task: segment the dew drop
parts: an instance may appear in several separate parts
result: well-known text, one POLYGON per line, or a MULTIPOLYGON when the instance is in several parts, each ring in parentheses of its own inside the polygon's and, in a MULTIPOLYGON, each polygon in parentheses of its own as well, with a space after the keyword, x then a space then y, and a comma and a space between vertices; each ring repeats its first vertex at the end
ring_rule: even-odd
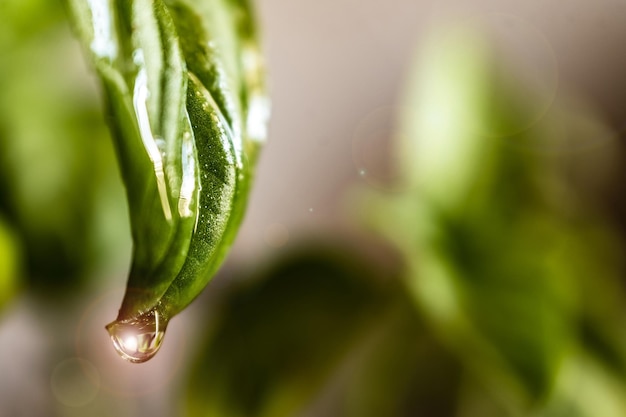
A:
POLYGON ((122 358, 132 363, 142 363, 147 361, 153 357, 160 349, 165 332, 167 321, 154 309, 135 318, 127 320, 116 320, 105 327, 109 333, 115 349, 122 358))

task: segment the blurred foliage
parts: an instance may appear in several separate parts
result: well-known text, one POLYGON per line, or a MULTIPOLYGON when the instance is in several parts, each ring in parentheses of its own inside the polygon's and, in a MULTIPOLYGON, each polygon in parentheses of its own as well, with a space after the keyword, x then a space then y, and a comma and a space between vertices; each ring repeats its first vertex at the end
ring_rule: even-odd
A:
POLYGON ((309 246, 306 251, 292 254, 260 274, 241 280, 223 299, 208 332, 210 336, 201 347, 192 373, 186 400, 187 416, 270 416, 275 417, 299 415, 348 416, 358 417, 427 415, 432 416, 448 416, 455 407, 449 396, 458 384, 460 375, 458 363, 424 329, 399 281, 385 276, 377 268, 343 249, 335 251, 309 246))
POLYGON ((580 152, 568 143, 572 130, 606 145, 612 133, 591 115, 570 112, 558 101, 532 124, 524 108, 529 86, 514 85, 511 74, 496 73, 493 52, 477 32, 458 28, 434 34, 421 59, 407 99, 403 133, 409 139, 398 143, 404 192, 397 195, 373 195, 366 208, 371 223, 405 255, 407 270, 406 281, 418 307, 442 341, 463 361, 466 368, 488 388, 484 401, 498 403, 501 409, 490 413, 482 410, 477 416, 530 415, 598 415, 593 406, 601 399, 581 396, 569 373, 589 367, 600 375, 593 384, 602 387, 607 416, 626 415, 624 396, 617 394, 625 388, 624 372, 614 372, 623 365, 626 344, 615 326, 624 319, 623 289, 619 288, 621 243, 592 205, 579 194, 565 175, 570 153, 580 152), (562 123, 570 123, 571 131, 554 129, 562 123))
POLYGON ((93 83, 84 70, 78 46, 72 38, 60 2, 39 0, 17 1, 2 2, 2 14, 5 22, 0 29, 0 109, 0 212, 7 220, 23 244, 23 276, 28 288, 60 294, 76 289, 106 263, 120 257, 120 249, 127 249, 129 245, 121 245, 126 228, 125 207, 120 200, 121 189, 117 174, 112 150, 93 83))
POLYGON ((19 284, 19 267, 20 253, 19 244, 15 235, 11 229, 9 224, 0 216, 0 313, 6 304, 10 301, 17 291, 19 284))

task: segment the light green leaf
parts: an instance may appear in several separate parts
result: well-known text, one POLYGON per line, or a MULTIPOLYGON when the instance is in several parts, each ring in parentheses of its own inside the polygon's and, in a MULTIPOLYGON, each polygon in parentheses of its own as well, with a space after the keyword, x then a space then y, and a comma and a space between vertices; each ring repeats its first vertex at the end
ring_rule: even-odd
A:
POLYGON ((120 195, 121 187, 116 175, 114 157, 92 82, 85 74, 79 47, 73 39, 60 3, 43 0, 9 0, 2 3, 3 15, 7 19, 0 29, 0 90, 4 92, 0 96, 0 212, 21 243, 23 266, 22 272, 23 287, 43 296, 59 297, 76 291, 91 278, 102 273, 101 265, 115 264, 120 257, 121 242, 127 243, 118 231, 127 225, 119 220, 120 210, 104 211, 97 201, 120 195), (99 233, 104 219, 111 219, 118 227, 108 228, 105 236, 99 233))
MULTIPOLYGON (((597 299, 606 300, 605 284, 595 285, 588 281, 608 283, 617 278, 618 249, 605 224, 578 198, 562 169, 576 150, 572 139, 581 137, 595 145, 607 145, 612 134, 592 113, 574 110, 572 106, 557 101, 541 118, 528 116, 534 107, 532 88, 516 83, 515 72, 498 73, 495 54, 479 30, 455 25, 432 35, 419 60, 408 89, 402 134, 397 143, 404 191, 393 195, 371 195, 366 209, 371 223, 403 252, 407 268, 406 281, 417 305, 442 341, 462 359, 467 369, 496 400, 498 415, 527 415, 542 408, 562 386, 561 368, 586 341, 580 339, 577 332, 593 302, 583 301, 593 286, 597 299)), ((623 342, 607 343, 613 346, 613 357, 621 356, 623 342)), ((607 327, 600 319, 594 329, 607 327)))

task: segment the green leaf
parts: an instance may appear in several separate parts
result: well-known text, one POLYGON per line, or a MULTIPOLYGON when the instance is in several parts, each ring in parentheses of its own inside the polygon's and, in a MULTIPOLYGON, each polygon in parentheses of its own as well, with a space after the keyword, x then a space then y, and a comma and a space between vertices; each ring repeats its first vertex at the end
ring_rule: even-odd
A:
POLYGON ((103 84, 122 173, 127 190, 134 246, 133 259, 127 289, 117 322, 127 324, 150 317, 160 321, 163 330, 169 319, 185 308, 201 291, 212 277, 225 256, 242 219, 257 152, 263 139, 268 110, 262 80, 263 69, 247 2, 218 1, 106 0, 68 0, 75 27, 103 84))

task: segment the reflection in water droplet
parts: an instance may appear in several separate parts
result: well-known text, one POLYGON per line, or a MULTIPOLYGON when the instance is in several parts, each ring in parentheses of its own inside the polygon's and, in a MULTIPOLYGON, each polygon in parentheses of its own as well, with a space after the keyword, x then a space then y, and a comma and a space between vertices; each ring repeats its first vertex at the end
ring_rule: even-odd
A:
POLYGON ((124 359, 132 363, 140 363, 148 361, 157 353, 161 346, 167 323, 154 308, 139 317, 123 321, 115 321, 106 326, 114 346, 118 354, 124 359))

